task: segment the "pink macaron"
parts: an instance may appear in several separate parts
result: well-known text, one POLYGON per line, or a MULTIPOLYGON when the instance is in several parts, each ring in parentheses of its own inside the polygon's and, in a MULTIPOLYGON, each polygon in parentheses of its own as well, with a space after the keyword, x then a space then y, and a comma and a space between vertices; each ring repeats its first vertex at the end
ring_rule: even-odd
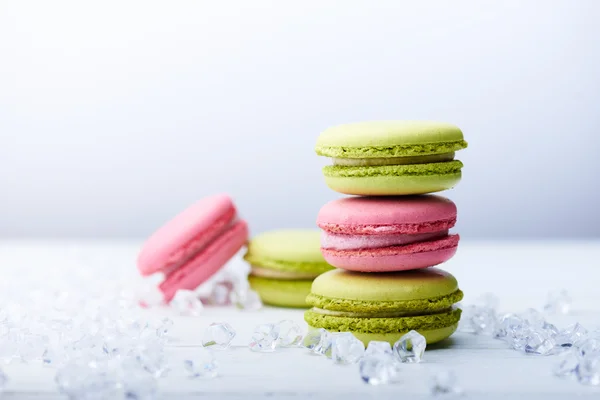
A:
POLYGON ((248 228, 246 222, 238 218, 236 209, 230 197, 224 194, 220 194, 204 198, 180 213, 158 230, 146 241, 139 255, 137 265, 141 274, 145 276, 160 272, 166 277, 159 287, 163 294, 165 301, 170 301, 179 289, 193 290, 208 279, 239 251, 248 239, 248 228))
POLYGON ((399 271, 429 267, 445 262, 455 254, 460 236, 447 232, 456 224, 457 210, 455 204, 444 197, 432 195, 389 197, 356 197, 344 198, 330 202, 321 208, 316 223, 322 229, 321 250, 326 261, 336 267, 352 271, 373 272, 399 271))

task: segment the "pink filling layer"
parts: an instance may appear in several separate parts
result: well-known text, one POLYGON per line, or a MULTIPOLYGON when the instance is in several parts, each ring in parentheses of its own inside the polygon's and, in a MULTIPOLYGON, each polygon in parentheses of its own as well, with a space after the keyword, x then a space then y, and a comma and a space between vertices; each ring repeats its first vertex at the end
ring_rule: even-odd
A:
POLYGON ((438 232, 444 230, 448 230, 454 226, 456 222, 456 217, 447 219, 427 222, 400 224, 377 225, 347 224, 328 223, 320 222, 317 225, 322 229, 329 232, 341 234, 356 234, 369 235, 392 234, 413 234, 438 232))
POLYGON ((448 230, 438 232, 415 234, 394 234, 372 235, 353 235, 333 233, 325 231, 322 232, 321 241, 321 247, 326 249, 339 250, 351 250, 366 249, 395 246, 400 246, 418 242, 438 239, 448 235, 448 230))

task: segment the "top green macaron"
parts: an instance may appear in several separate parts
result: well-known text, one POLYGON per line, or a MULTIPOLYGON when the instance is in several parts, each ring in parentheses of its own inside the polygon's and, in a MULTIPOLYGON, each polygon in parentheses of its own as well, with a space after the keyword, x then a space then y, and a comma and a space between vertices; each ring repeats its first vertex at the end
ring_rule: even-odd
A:
POLYGON ((277 230, 263 233, 253 238, 249 243, 244 259, 254 267, 305 276, 307 278, 313 278, 324 272, 334 268, 326 262, 320 250, 320 230, 277 230))
POLYGON ((315 150, 320 155, 333 158, 334 165, 324 167, 324 173, 327 184, 336 191, 347 194, 370 195, 389 195, 420 194, 441 191, 452 187, 460 180, 462 163, 454 159, 454 152, 467 147, 462 131, 454 125, 442 122, 424 121, 373 121, 340 125, 325 130, 318 138, 315 150))

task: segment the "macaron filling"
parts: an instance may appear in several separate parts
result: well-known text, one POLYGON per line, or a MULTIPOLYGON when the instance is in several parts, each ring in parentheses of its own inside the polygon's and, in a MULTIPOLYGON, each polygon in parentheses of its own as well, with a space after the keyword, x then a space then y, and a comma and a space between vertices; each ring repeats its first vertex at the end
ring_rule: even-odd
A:
POLYGON ((386 146, 371 146, 359 147, 322 145, 318 143, 316 147, 316 152, 318 155, 335 158, 384 158, 395 157, 420 156, 451 153, 463 149, 467 147, 467 141, 462 140, 457 140, 416 144, 406 144, 386 146))
POLYGON ((457 308, 452 308, 451 310, 439 313, 392 318, 382 317, 364 318, 325 315, 314 312, 312 309, 305 312, 304 316, 305 320, 310 326, 338 332, 353 331, 372 333, 404 332, 412 330, 428 330, 444 328, 458 323, 462 311, 457 308))
POLYGON ((381 301, 372 301, 341 298, 333 298, 321 295, 313 292, 309 294, 306 300, 308 304, 318 309, 329 311, 347 313, 370 314, 372 317, 380 314, 400 314, 404 313, 417 314, 428 314, 438 312, 442 310, 449 309, 452 305, 461 301, 463 297, 463 293, 459 288, 450 293, 439 296, 420 299, 381 301))
POLYGON ((451 153, 438 154, 434 155, 418 156, 395 157, 383 158, 341 158, 335 157, 332 159, 333 165, 348 166, 369 166, 392 165, 397 165, 420 164, 440 162, 450 161, 454 160, 455 152, 449 152, 451 153))
POLYGON ((322 231, 321 245, 323 249, 344 250, 351 250, 375 248, 385 247, 406 245, 419 242, 439 239, 448 235, 448 230, 444 230, 439 232, 435 232, 414 234, 372 234, 366 235, 346 234, 334 233, 326 231, 322 231))
POLYGON ((396 165, 357 166, 332 165, 323 167, 323 172, 326 177, 361 178, 365 177, 386 176, 429 176, 450 175, 455 174, 459 175, 463 166, 462 162, 458 160, 420 164, 396 165))
MULTIPOLYGON (((424 315, 429 314, 424 312, 416 311, 409 311, 385 312, 381 312, 371 313, 367 312, 363 313, 357 312, 332 311, 313 307, 311 311, 318 314, 336 316, 340 317, 363 318, 396 318, 410 316, 420 315, 424 315)), ((439 311, 428 313, 431 314, 441 312, 446 312, 450 310, 450 308, 443 310, 437 310, 439 311)))
POLYGON ((294 280, 312 279, 316 278, 319 274, 318 273, 286 271, 282 270, 277 270, 259 267, 255 266, 251 266, 251 270, 250 274, 256 276, 275 279, 294 280))

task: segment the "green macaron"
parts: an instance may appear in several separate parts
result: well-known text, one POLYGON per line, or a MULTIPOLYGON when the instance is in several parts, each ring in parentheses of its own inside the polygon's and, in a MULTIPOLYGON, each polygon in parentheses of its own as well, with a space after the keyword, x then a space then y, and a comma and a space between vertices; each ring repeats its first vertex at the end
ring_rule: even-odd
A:
POLYGON ((306 298, 309 293, 314 278, 333 268, 325 260, 320 251, 320 230, 277 230, 260 234, 250 240, 244 259, 251 265, 251 271, 248 279, 252 289, 258 293, 265 304, 286 307, 298 307, 307 308, 306 298))
POLYGON ((314 280, 307 302, 314 308, 305 312, 305 319, 311 328, 322 328, 336 332, 351 332, 366 344, 372 340, 381 340, 393 343, 410 330, 415 330, 424 335, 428 343, 434 343, 449 337, 456 329, 462 311, 453 305, 460 301, 463 295, 455 278, 447 272, 434 268, 388 273, 369 274, 338 270, 326 272, 314 280))
POLYGON ((460 181, 462 163, 454 158, 455 152, 467 147, 462 131, 452 124, 428 121, 372 121, 340 125, 327 129, 319 136, 316 147, 317 154, 332 158, 334 165, 324 167, 323 171, 327 185, 332 189, 341 193, 361 195, 399 195, 431 193, 451 188, 460 181))

